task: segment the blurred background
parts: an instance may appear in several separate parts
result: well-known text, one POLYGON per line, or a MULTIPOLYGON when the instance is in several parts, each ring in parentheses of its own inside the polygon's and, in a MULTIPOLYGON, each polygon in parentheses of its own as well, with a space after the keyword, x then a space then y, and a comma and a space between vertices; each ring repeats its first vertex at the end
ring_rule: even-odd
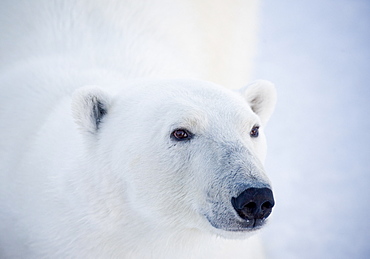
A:
POLYGON ((267 169, 273 183, 276 205, 271 222, 263 234, 267 242, 267 258, 370 258, 370 86, 370 0, 303 0, 299 1, 287 0, 261 0, 261 26, 259 36, 258 51, 253 78, 268 79, 276 84, 278 92, 278 104, 267 129, 268 146, 267 169))

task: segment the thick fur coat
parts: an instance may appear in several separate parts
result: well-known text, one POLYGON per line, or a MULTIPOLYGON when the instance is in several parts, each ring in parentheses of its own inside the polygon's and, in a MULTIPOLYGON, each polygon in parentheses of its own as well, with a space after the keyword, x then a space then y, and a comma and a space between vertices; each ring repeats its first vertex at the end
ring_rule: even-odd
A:
POLYGON ((253 238, 244 240, 264 225, 249 222, 240 217, 230 201, 248 188, 272 188, 263 167, 266 151, 266 143, 263 131, 275 105, 276 97, 274 86, 265 80, 256 81, 245 87, 241 87, 247 81, 250 58, 253 52, 256 6, 253 1, 163 1, 6 1, 1 4, 0 113, 0 258, 229 258, 236 256, 255 258, 262 255, 260 244, 253 238), (250 134, 258 128, 258 136, 250 134), (226 88, 241 88, 235 92, 226 88))

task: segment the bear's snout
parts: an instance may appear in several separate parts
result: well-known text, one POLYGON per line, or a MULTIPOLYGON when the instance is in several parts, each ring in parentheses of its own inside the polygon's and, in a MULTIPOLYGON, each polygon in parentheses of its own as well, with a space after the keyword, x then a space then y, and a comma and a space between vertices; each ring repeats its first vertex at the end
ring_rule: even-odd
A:
POLYGON ((234 208, 238 214, 241 218, 247 221, 253 221, 253 225, 250 227, 256 227, 261 226, 263 222, 271 213, 273 207, 275 203, 271 189, 267 188, 248 188, 235 198, 236 197, 232 197, 231 202, 234 208))

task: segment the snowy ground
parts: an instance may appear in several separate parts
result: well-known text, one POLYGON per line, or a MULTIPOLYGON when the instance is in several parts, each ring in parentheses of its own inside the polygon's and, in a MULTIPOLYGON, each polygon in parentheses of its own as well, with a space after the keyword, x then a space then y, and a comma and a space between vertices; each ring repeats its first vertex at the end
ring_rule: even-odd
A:
POLYGON ((276 198, 276 206, 270 226, 263 232, 268 244, 268 258, 290 258, 370 258, 370 82, 370 0, 303 0, 299 1, 287 0, 263 0, 261 8, 261 26, 259 48, 254 78, 268 79, 276 83, 279 96, 277 108, 267 130, 269 150, 267 162, 267 168, 273 181, 276 198))

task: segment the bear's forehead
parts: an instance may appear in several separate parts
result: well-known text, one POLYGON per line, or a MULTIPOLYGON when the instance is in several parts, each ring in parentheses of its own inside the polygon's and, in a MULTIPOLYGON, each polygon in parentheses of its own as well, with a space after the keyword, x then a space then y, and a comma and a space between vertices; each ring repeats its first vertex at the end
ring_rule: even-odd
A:
POLYGON ((130 102, 128 106, 135 111, 136 116, 148 118, 161 118, 161 121, 168 121, 168 123, 175 123, 190 122, 190 124, 203 124, 207 121, 211 124, 246 124, 254 123, 257 117, 252 111, 243 97, 239 94, 214 84, 206 82, 191 80, 171 80, 167 81, 161 81, 153 83, 139 84, 132 91, 123 93, 124 97, 122 102, 130 102), (145 113, 137 113, 145 109, 145 113))
POLYGON ((184 109, 189 108, 208 109, 226 111, 228 110, 233 111, 238 110, 242 108, 247 109, 248 106, 245 100, 238 94, 213 83, 195 80, 159 80, 152 82, 140 82, 130 88, 134 90, 122 93, 129 99, 134 100, 142 105, 154 107, 172 107, 175 109, 184 109))

